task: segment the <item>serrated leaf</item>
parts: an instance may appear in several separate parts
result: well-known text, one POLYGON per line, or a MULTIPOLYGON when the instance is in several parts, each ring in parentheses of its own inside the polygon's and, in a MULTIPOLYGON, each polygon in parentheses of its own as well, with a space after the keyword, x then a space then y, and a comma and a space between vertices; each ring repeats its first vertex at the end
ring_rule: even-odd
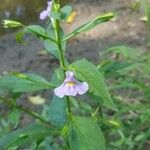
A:
POLYGON ((0 148, 3 149, 7 149, 9 148, 17 145, 18 146, 25 144, 29 144, 29 143, 31 144, 33 142, 46 137, 50 135, 53 135, 58 134, 59 131, 52 127, 48 127, 43 125, 36 124, 32 124, 30 125, 17 130, 10 133, 5 134, 4 136, 0 138, 0 148))
POLYGON ((105 150, 105 141, 101 130, 94 120, 92 118, 84 117, 74 117, 71 123, 70 124, 69 128, 69 132, 68 136, 69 142, 71 149, 72 150, 105 150))
POLYGON ((16 74, 9 74, 2 77, 0 77, 0 89, 4 89, 9 90, 13 92, 31 92, 40 90, 44 89, 48 89, 54 87, 51 83, 47 81, 43 78, 37 75, 31 74, 24 74, 18 73, 16 74))
MULTIPOLYGON (((117 110, 116 106, 114 104, 108 91, 108 89, 104 81, 104 79, 95 66, 91 63, 85 60, 80 60, 78 61, 77 61, 72 64, 68 67, 70 70, 74 70, 78 77, 82 80, 88 83, 89 85, 90 90, 93 94, 102 98, 103 99, 103 103, 105 106, 114 110, 117 110)), ((101 100, 102 99, 99 99, 100 103, 102 103, 101 100)))
POLYGON ((91 29, 100 24, 104 22, 106 22, 113 18, 115 15, 116 14, 110 13, 106 14, 102 16, 99 16, 94 19, 91 21, 83 25, 82 25, 76 29, 64 38, 64 41, 69 39, 70 38, 71 38, 77 35, 82 32, 85 32, 91 29))

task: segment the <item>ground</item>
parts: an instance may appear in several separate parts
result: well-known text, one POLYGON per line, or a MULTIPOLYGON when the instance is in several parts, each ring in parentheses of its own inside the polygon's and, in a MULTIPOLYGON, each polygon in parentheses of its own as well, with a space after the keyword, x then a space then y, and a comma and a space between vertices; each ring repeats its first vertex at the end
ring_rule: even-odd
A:
MULTIPOLYGON (((125 0, 92 0, 74 1, 73 6, 75 11, 78 12, 74 22, 71 24, 63 24, 64 30, 68 33, 80 25, 90 20, 99 15, 109 12, 113 11, 118 13, 116 20, 108 22, 98 26, 92 30, 88 32, 76 37, 68 42, 67 50, 68 54, 68 58, 70 62, 76 59, 79 59, 84 57, 91 61, 96 62, 100 60, 100 52, 104 49, 116 45, 127 45, 140 48, 144 48, 146 31, 145 23, 144 23, 138 19, 143 16, 142 11, 133 11, 132 7, 133 1, 125 0)), ((29 37, 26 39, 27 43, 26 45, 22 45, 17 43, 15 39, 15 33, 11 33, 4 36, 0 38, 0 75, 3 72, 15 71, 24 72, 32 72, 37 73, 44 76, 48 78, 50 73, 53 69, 58 63, 52 56, 40 55, 38 52, 44 49, 42 42, 35 38, 29 37)))

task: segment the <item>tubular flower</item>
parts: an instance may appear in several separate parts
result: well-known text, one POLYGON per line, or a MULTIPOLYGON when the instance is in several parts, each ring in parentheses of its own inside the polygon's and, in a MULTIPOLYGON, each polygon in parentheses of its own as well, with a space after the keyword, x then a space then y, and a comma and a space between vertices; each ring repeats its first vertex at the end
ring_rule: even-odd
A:
POLYGON ((49 14, 51 11, 52 5, 52 1, 48 1, 50 2, 47 2, 47 6, 48 5, 46 10, 43 10, 40 14, 39 18, 42 20, 46 19, 49 15, 49 14))
POLYGON ((54 89, 54 91, 55 95, 56 95, 61 98, 63 98, 65 96, 75 96, 79 94, 80 95, 81 95, 87 92, 89 88, 88 84, 85 82, 80 82, 75 79, 74 74, 72 71, 68 71, 64 74, 66 74, 66 78, 62 84, 58 87, 54 89))

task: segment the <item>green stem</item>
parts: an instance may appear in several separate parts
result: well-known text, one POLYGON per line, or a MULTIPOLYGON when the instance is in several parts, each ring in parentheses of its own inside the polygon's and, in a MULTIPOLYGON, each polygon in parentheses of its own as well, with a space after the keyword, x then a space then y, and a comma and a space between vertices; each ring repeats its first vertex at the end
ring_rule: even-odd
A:
POLYGON ((54 30, 57 43, 59 51, 60 51, 60 61, 61 67, 64 69, 62 70, 66 70, 65 62, 64 53, 62 47, 62 43, 60 33, 60 27, 59 20, 51 19, 52 21, 53 26, 54 30))
POLYGON ((12 107, 14 107, 23 112, 24 112, 29 115, 32 116, 32 117, 37 119, 46 124, 50 126, 51 126, 55 127, 49 122, 48 122, 42 118, 37 114, 35 112, 31 112, 31 111, 27 109, 22 107, 22 106, 17 105, 9 100, 7 100, 3 97, 0 96, 0 100, 1 100, 6 104, 12 107))
MULTIPOLYGON (((65 72, 66 68, 65 61, 64 52, 62 48, 62 42, 60 32, 60 25, 59 20, 55 19, 57 20, 53 19, 52 18, 52 22, 55 34, 56 39, 60 53, 60 64, 63 70, 65 76, 65 72)), ((69 113, 71 113, 70 105, 70 101, 68 96, 67 98, 68 110, 69 113)), ((59 5, 59 0, 58 3, 59 5)))

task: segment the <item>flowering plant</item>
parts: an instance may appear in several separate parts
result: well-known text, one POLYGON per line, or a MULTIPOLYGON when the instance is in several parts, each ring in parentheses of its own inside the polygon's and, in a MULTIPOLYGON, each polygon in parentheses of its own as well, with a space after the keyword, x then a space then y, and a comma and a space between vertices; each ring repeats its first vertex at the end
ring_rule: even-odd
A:
MULTIPOLYGON (((48 81, 42 77, 34 74, 16 73, 10 73, 5 75, 0 78, 0 89, 10 91, 12 95, 11 97, 0 96, 1 100, 8 105, 13 107, 13 111, 22 111, 30 115, 36 119, 36 123, 27 126, 8 133, 0 139, 0 146, 2 149, 17 148, 28 143, 33 143, 37 150, 42 145, 48 149, 58 143, 61 149, 82 150, 105 150, 105 140, 99 124, 99 118, 102 114, 101 108, 104 106, 117 112, 117 109, 111 98, 109 91, 104 81, 104 77, 101 73, 100 68, 85 59, 74 61, 76 62, 68 62, 65 56, 65 51, 68 40, 79 34, 87 31, 104 22, 111 20, 116 15, 110 13, 97 17, 91 21, 79 27, 66 36, 60 25, 60 22, 66 22, 72 11, 72 7, 68 5, 61 7, 58 0, 49 1, 48 3, 47 9, 41 12, 39 18, 42 20, 48 20, 49 24, 46 30, 38 25, 25 26, 19 22, 8 20, 3 20, 4 27, 8 28, 13 27, 20 27, 24 29, 17 35, 17 39, 20 43, 24 34, 27 33, 33 34, 43 41, 45 49, 48 53, 52 55, 59 61, 60 67, 54 71, 51 81, 48 81), (45 89, 51 89, 53 94, 50 104, 46 107, 41 115, 24 108, 17 103, 17 100, 22 93, 38 91, 45 89), (88 99, 83 102, 79 100, 83 94, 83 99, 88 99), (90 106, 88 101, 89 99, 94 106, 90 106)), ((13 131, 19 125, 15 119, 15 126, 11 127, 13 131)))

